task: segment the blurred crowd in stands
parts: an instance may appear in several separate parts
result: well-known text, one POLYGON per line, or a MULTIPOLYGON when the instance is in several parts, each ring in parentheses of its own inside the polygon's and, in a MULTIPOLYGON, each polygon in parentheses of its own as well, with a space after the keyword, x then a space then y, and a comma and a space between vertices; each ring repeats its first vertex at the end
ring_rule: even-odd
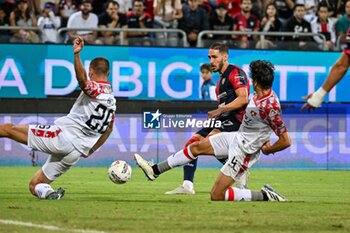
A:
POLYGON ((70 43, 78 35, 83 36, 86 43, 91 44, 152 46, 179 46, 179 39, 182 35, 177 32, 159 31, 154 32, 144 31, 128 31, 124 33, 117 31, 97 31, 92 29, 180 29, 186 33, 188 45, 192 47, 197 46, 199 32, 206 30, 226 32, 240 32, 240 34, 223 34, 207 33, 204 37, 207 46, 215 40, 225 41, 231 48, 311 50, 334 50, 341 49, 346 42, 345 36, 350 23, 350 0, 221 0, 77 0, 0 0, 0 43, 70 43), (282 32, 278 35, 265 35, 262 40, 260 35, 244 34, 244 32, 282 32), (302 32, 317 33, 320 35, 301 36, 302 32), (59 28, 67 28, 62 35, 57 36, 59 28), (294 36, 285 36, 283 32, 295 32, 294 36), (17 26, 18 28, 5 29, 9 26, 17 26), (80 28, 88 30, 69 30, 80 28))

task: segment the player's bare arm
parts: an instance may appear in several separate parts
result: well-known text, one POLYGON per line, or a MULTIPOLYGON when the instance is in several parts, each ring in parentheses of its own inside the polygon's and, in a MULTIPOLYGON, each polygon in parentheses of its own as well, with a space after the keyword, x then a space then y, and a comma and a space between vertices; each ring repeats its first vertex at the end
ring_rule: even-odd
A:
POLYGON ((82 154, 81 156, 85 158, 87 158, 98 149, 102 146, 109 137, 110 135, 113 130, 114 124, 114 117, 113 115, 112 120, 106 130, 100 137, 98 140, 91 149, 88 155, 82 154))
POLYGON ((218 108, 218 109, 213 110, 208 112, 208 118, 214 118, 220 115, 225 112, 233 111, 243 107, 248 104, 248 94, 246 86, 235 90, 235 92, 237 96, 238 97, 228 104, 218 108))
POLYGON ((83 90, 85 88, 87 81, 87 75, 85 69, 83 65, 80 57, 80 53, 83 48, 84 44, 84 41, 80 36, 76 38, 73 43, 74 57, 74 66, 77 80, 81 89, 83 90))
POLYGON ((270 141, 268 141, 262 146, 261 151, 266 155, 275 153, 279 151, 281 151, 287 148, 291 145, 291 140, 288 134, 288 132, 285 132, 280 135, 278 140, 273 144, 270 143, 270 141))
POLYGON ((320 107, 326 94, 342 79, 348 70, 348 69, 350 65, 350 60, 349 55, 348 55, 344 52, 343 52, 340 57, 337 61, 333 66, 330 71, 325 82, 323 83, 322 87, 317 90, 316 92, 308 94, 308 95, 303 97, 303 99, 307 100, 307 104, 306 102, 302 107, 301 110, 308 109, 308 111, 314 110, 316 108, 320 107))

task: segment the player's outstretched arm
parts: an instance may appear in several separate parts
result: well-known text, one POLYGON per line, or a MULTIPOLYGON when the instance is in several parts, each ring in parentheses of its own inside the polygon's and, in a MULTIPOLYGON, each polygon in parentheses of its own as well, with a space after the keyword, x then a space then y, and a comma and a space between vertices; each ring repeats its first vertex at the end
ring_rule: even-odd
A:
POLYGON ((83 90, 85 88, 87 81, 87 75, 85 69, 83 65, 80 57, 80 53, 83 48, 84 44, 84 40, 79 36, 74 40, 73 44, 74 56, 74 67, 76 75, 77 80, 81 89, 83 90))
POLYGON ((271 145, 270 141, 268 141, 262 146, 261 151, 266 155, 275 153, 279 151, 281 151, 287 148, 291 145, 291 140, 288 134, 288 132, 285 132, 280 135, 278 140, 272 145, 271 145))
POLYGON ((316 108, 321 107, 321 105, 323 101, 326 94, 343 78, 347 71, 350 65, 350 60, 349 55, 348 55, 344 52, 343 52, 340 57, 331 69, 327 77, 327 78, 321 87, 315 92, 308 95, 302 98, 307 100, 307 102, 302 106, 301 110, 308 109, 308 111, 314 110, 316 108))

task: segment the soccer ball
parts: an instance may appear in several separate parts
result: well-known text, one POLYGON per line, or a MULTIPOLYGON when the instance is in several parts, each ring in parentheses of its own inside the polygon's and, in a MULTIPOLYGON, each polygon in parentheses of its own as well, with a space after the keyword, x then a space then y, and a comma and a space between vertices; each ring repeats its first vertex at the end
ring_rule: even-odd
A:
POLYGON ((122 160, 115 160, 110 166, 108 170, 108 175, 110 180, 114 183, 119 184, 123 184, 125 183, 131 178, 132 170, 129 164, 126 162, 122 160))

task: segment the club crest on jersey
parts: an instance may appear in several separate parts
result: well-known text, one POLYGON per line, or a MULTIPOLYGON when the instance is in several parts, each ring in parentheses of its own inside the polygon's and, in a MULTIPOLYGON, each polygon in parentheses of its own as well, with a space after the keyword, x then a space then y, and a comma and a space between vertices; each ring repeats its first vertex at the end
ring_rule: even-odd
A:
POLYGON ((251 116, 255 117, 257 114, 255 111, 251 110, 250 115, 251 113, 251 116))
POLYGON ((226 78, 223 78, 221 82, 222 86, 225 82, 226 78))

